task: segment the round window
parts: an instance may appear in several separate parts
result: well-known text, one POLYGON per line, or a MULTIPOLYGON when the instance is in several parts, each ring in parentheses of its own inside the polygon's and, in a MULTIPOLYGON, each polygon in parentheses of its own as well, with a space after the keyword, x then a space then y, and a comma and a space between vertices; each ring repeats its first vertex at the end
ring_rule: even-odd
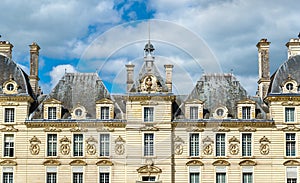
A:
POLYGON ((288 83, 287 85, 286 83, 286 89, 289 90, 293 90, 293 84, 292 83, 288 83))
POLYGON ((8 85, 7 83, 6 89, 9 91, 13 91, 14 89, 14 85, 10 83, 8 85))
POLYGON ((76 109, 75 111, 75 115, 78 116, 82 116, 82 110, 80 109, 76 109))
POLYGON ((223 116, 224 112, 224 110, 222 109, 218 109, 216 112, 218 116, 223 116))

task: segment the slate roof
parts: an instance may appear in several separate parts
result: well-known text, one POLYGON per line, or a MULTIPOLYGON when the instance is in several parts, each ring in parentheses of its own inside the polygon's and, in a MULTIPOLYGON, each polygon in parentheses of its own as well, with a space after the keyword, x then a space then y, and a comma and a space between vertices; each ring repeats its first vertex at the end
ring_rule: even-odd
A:
POLYGON ((268 92, 269 96, 271 94, 278 94, 282 92, 281 85, 282 85, 284 81, 286 81, 289 75, 290 75, 293 80, 297 81, 298 85, 300 82, 300 74, 299 70, 300 66, 300 55, 296 55, 296 56, 291 57, 280 66, 275 72, 272 76, 268 92))

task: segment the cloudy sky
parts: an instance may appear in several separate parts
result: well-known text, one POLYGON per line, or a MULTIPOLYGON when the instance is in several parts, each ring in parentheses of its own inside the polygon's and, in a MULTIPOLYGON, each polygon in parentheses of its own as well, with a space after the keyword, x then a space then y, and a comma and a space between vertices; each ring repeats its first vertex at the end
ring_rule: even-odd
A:
POLYGON ((40 45, 40 84, 44 92, 48 94, 65 72, 98 72, 110 91, 117 93, 125 90, 125 69, 124 65, 130 62, 136 65, 135 72, 137 76, 140 67, 143 62, 143 48, 149 37, 149 24, 150 26, 150 38, 156 49, 155 54, 157 64, 163 74, 163 64, 168 63, 174 64, 174 79, 173 84, 177 93, 189 93, 193 86, 203 73, 217 72, 232 73, 237 77, 250 94, 254 95, 257 88, 257 52, 256 43, 262 38, 267 38, 271 43, 270 53, 271 75, 287 57, 286 44, 290 38, 296 38, 300 30, 299 17, 300 19, 299 3, 295 0, 250 0, 183 0, 179 1, 169 0, 153 0, 149 1, 135 0, 91 0, 87 1, 69 0, 55 0, 35 1, 15 0, 17 1, 1 0, 0 27, 1 40, 8 40, 14 45, 13 54, 13 59, 27 71, 29 66, 29 45, 34 41, 40 45))

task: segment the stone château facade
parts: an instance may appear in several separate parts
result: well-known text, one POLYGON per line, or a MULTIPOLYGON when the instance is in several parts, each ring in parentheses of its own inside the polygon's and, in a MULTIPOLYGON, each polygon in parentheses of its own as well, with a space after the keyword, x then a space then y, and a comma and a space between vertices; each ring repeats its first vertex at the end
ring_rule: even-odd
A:
POLYGON ((38 84, 39 47, 35 42, 30 47, 30 74, 25 73, 11 58, 13 45, 6 41, 0 42, 0 153, 0 177, 2 183, 83 183, 144 183, 148 182, 165 183, 255 183, 263 182, 282 183, 299 183, 300 150, 300 92, 300 38, 289 40, 286 45, 288 49, 288 58, 272 76, 269 70, 269 42, 264 38, 257 43, 259 76, 257 96, 249 97, 246 91, 232 74, 214 73, 205 73, 186 96, 172 94, 172 75, 173 65, 165 65, 165 74, 161 74, 155 65, 154 48, 150 41, 146 44, 144 62, 138 78, 134 78, 135 66, 131 64, 126 65, 127 75, 127 93, 119 95, 109 93, 101 79, 96 73, 66 73, 49 94, 42 95, 38 84))

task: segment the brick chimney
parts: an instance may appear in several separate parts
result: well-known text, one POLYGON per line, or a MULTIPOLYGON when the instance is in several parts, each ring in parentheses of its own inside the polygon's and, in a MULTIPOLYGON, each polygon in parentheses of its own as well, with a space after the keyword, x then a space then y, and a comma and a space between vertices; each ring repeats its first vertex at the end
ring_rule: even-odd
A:
POLYGON ((12 50, 13 46, 10 42, 6 41, 0 41, 0 53, 4 54, 6 56, 11 59, 12 59, 12 50))
POLYGON ((39 88, 38 83, 39 79, 38 75, 39 59, 39 52, 40 48, 38 44, 34 42, 30 45, 29 44, 30 50, 30 74, 29 78, 30 80, 30 84, 32 88, 34 93, 37 95, 39 95, 39 88))
POLYGON ((169 64, 165 65, 164 64, 166 76, 166 85, 168 88, 168 92, 171 93, 172 93, 172 77, 173 65, 169 64))
POLYGON ((262 39, 257 43, 256 47, 258 48, 258 61, 259 71, 258 90, 258 95, 262 100, 266 97, 267 93, 270 83, 270 71, 269 56, 269 52, 270 42, 267 41, 267 39, 262 39))
POLYGON ((126 65, 127 75, 127 92, 131 92, 129 90, 131 89, 134 83, 134 69, 135 65, 130 63, 126 65))

